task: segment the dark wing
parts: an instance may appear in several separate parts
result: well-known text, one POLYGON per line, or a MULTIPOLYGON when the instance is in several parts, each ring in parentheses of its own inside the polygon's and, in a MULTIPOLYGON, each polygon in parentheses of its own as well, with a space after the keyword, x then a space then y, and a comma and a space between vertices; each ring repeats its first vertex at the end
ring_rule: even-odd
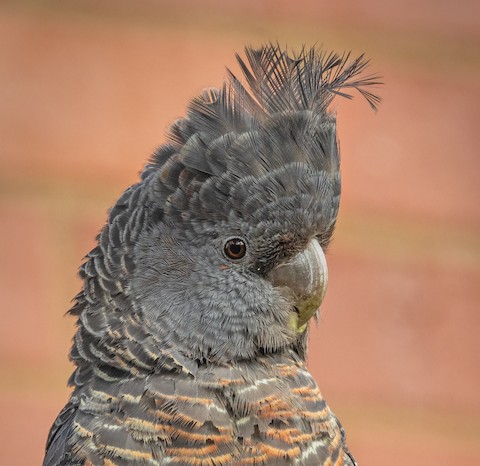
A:
POLYGON ((67 440, 72 434, 73 420, 78 406, 71 402, 70 401, 63 409, 58 416, 50 430, 47 440, 46 447, 46 455, 44 459, 43 466, 55 466, 60 465, 73 464, 70 460, 70 454, 68 451, 67 440))
POLYGON ((47 453, 44 466, 81 464, 114 466, 175 464, 180 465, 230 465, 236 449, 233 424, 230 415, 222 401, 208 388, 195 383, 192 375, 185 373, 150 375, 143 379, 109 382, 97 379, 77 397, 81 400, 78 407, 72 408, 68 406, 63 410, 52 429, 47 445, 47 453))

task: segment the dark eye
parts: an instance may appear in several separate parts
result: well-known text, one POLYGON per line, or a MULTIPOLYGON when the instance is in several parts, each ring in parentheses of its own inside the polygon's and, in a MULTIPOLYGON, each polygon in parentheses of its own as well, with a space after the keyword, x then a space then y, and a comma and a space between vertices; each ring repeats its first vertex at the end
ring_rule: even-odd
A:
POLYGON ((237 260, 243 258, 246 252, 246 244, 242 239, 238 238, 232 238, 225 243, 224 249, 225 253, 230 259, 237 260))

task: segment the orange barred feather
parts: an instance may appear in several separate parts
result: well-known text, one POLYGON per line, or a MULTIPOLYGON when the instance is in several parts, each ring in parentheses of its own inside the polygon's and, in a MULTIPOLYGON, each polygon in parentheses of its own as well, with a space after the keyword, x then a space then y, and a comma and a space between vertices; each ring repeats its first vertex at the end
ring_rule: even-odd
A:
POLYGON ((73 453, 69 464, 138 465, 159 465, 170 464, 200 466, 227 465, 355 465, 345 445, 344 433, 337 419, 329 409, 315 382, 298 356, 293 352, 288 354, 264 356, 253 363, 237 363, 228 367, 223 366, 202 368, 194 375, 184 371, 169 374, 152 374, 140 379, 112 382, 97 379, 92 385, 75 393, 79 403, 69 420, 73 427, 68 440, 73 453))

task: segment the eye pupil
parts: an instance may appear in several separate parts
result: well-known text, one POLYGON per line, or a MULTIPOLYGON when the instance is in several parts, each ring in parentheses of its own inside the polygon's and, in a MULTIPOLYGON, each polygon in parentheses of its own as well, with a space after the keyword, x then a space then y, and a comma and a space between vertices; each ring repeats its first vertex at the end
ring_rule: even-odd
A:
POLYGON ((230 246, 230 251, 233 255, 237 255, 241 253, 241 248, 243 247, 239 244, 237 243, 230 246))
POLYGON ((234 238, 227 241, 224 248, 226 254, 229 258, 234 259, 241 259, 245 255, 246 251, 246 245, 244 241, 238 238, 234 238))

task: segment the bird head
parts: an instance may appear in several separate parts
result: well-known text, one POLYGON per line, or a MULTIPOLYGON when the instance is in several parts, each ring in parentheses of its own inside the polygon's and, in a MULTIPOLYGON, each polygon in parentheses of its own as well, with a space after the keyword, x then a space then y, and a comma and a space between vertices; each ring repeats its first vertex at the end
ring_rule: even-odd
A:
POLYGON ((160 348, 176 350, 185 358, 203 363, 242 360, 292 347, 303 357, 309 320, 318 311, 327 287, 327 267, 324 252, 332 237, 340 202, 340 175, 335 116, 327 110, 335 95, 350 97, 346 89, 358 90, 374 108, 380 100, 365 88, 377 82, 375 76, 360 77, 368 63, 362 56, 355 59, 312 49, 291 55, 272 43, 257 50, 246 48, 246 59, 236 56, 247 83, 242 83, 231 71, 221 89, 208 89, 191 102, 186 116, 171 125, 168 143, 157 150, 144 170, 141 181, 127 190, 110 212, 109 220, 99 237, 99 244, 81 270, 86 284, 75 309, 82 327, 91 326, 96 314, 116 313, 119 334, 128 314, 139 321, 145 335, 152 336, 160 348))

